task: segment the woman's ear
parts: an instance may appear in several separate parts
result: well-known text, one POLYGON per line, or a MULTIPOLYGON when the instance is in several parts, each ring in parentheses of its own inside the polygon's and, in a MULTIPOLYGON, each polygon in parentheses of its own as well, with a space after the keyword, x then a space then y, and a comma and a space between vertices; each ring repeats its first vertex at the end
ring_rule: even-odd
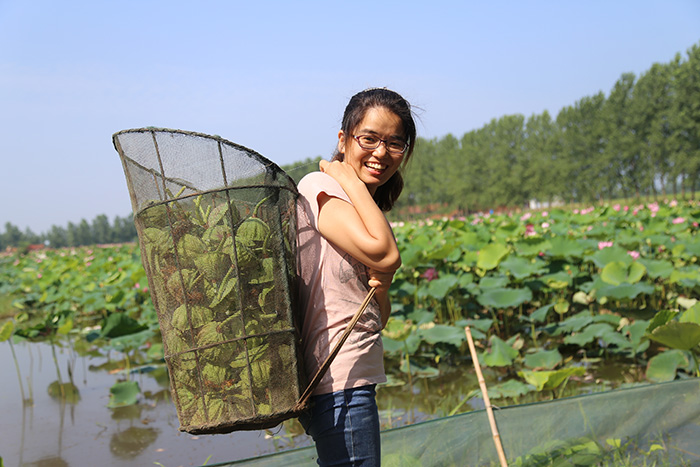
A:
POLYGON ((344 133, 341 129, 338 134, 338 143, 337 147, 338 151, 341 155, 345 153, 345 150, 346 138, 344 133))

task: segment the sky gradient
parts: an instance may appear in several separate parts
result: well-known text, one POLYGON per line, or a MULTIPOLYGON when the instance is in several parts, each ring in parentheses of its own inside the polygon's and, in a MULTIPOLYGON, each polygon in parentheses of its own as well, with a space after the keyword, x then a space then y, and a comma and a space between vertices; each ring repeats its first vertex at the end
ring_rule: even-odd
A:
POLYGON ((700 4, 697 0, 564 2, 558 1, 505 2, 439 1, 333 2, 139 1, 101 2, 0 0, 0 232, 7 222, 40 234, 53 226, 93 219, 100 214, 125 217, 131 209, 122 166, 110 140, 113 133, 124 129, 156 126, 215 134, 255 150, 282 166, 333 152, 344 106, 355 92, 371 86, 386 86, 399 92, 418 108, 418 134, 425 138, 440 138, 450 133, 458 137, 506 114, 536 115, 546 110, 555 117, 561 108, 600 91, 608 94, 623 72, 642 74, 655 62, 666 63, 700 41, 700 4))

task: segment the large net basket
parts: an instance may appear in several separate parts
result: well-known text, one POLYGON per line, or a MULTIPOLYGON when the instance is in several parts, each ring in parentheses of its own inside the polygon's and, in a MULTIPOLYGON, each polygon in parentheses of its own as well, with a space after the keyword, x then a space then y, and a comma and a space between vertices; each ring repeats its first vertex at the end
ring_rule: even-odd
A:
POLYGON ((122 131, 113 135, 114 145, 121 158, 131 199, 143 262, 162 335, 172 394, 182 431, 197 434, 268 428, 297 415, 304 409, 297 404, 304 386, 298 324, 294 306, 296 269, 296 199, 298 195, 294 182, 275 164, 253 151, 218 137, 177 130, 146 128, 122 131))

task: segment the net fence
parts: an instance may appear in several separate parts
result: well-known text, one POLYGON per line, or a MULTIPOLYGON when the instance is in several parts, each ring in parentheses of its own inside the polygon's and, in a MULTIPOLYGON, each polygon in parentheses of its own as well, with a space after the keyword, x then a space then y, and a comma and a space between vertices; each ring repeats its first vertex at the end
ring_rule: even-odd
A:
POLYGON ((296 185, 280 168, 256 152, 218 137, 178 130, 146 128, 119 132, 113 135, 113 142, 122 162, 127 182, 144 265, 163 340, 172 396, 176 406, 181 430, 193 433, 224 433, 236 430, 269 428, 301 412, 297 402, 304 387, 299 345, 298 318, 295 314, 296 242, 296 185))
MULTIPOLYGON (((496 421, 509 466, 635 466, 639 465, 700 466, 700 378, 659 383, 544 402, 502 408, 495 411, 496 421)), ((441 466, 498 466, 499 462, 486 413, 482 410, 410 425, 382 432, 382 465, 386 467, 441 466)), ((316 465, 315 447, 308 447, 234 462, 212 464, 218 467, 243 465, 252 466, 289 466, 316 465)))

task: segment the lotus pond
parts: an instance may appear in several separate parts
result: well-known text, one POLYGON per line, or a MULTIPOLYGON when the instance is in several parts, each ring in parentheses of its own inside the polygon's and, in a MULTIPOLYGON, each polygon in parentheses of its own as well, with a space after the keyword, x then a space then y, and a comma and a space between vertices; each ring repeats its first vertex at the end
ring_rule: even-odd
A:
MULTIPOLYGON (((429 221, 394 225, 404 261, 392 287, 393 315, 383 333, 389 382, 377 392, 384 428, 481 408, 481 400, 463 329, 469 325, 479 348, 479 357, 493 403, 500 406, 562 397, 630 385, 698 376, 700 348, 700 273, 699 204, 675 201, 631 206, 613 205, 574 210, 558 209, 429 221)), ((84 454, 120 465, 198 465, 247 457, 310 443, 294 420, 274 430, 196 437, 178 432, 173 403, 169 400, 160 331, 136 245, 114 245, 98 247, 40 251, 0 258, 0 349, 3 353, 2 409, 14 423, 4 423, 0 454, 6 465, 72 465, 84 454)))

